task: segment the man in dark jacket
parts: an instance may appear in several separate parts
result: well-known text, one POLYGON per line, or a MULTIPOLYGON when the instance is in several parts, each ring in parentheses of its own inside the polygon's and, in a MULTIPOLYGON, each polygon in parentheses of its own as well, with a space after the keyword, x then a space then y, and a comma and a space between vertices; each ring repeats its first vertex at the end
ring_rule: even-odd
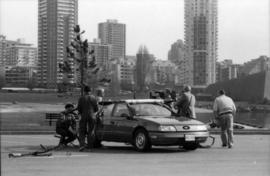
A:
POLYGON ((77 135, 76 132, 76 125, 75 116, 73 112, 74 108, 75 107, 71 104, 67 104, 66 106, 65 104, 65 111, 61 112, 61 118, 57 120, 56 125, 56 133, 61 135, 60 141, 59 144, 61 146, 65 146, 69 143, 75 140, 77 135))
POLYGON ((195 107, 196 100, 194 95, 191 92, 191 87, 189 86, 185 86, 183 92, 181 96, 177 101, 175 105, 175 106, 178 110, 178 114, 186 117, 195 119, 196 118, 195 107))
POLYGON ((92 95, 90 93, 90 88, 89 86, 85 86, 84 89, 84 94, 83 96, 79 98, 78 103, 78 108, 77 106, 78 111, 81 116, 81 118, 79 124, 79 137, 80 147, 80 151, 84 150, 86 148, 93 148, 94 144, 95 137, 95 133, 96 119, 95 114, 98 110, 98 106, 96 98, 92 95), (85 139, 87 133, 87 145, 86 147, 85 139))

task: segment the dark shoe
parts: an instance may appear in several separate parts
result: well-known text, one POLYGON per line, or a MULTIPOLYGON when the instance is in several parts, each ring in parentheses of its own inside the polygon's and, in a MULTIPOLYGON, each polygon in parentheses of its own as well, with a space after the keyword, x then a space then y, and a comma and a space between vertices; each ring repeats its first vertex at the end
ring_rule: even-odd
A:
POLYGON ((230 145, 229 144, 228 148, 232 148, 234 146, 230 145))
POLYGON ((87 144, 86 147, 88 149, 93 149, 94 148, 94 144, 87 144))
POLYGON ((64 149, 66 146, 64 144, 60 143, 56 148, 58 150, 64 149))
POLYGON ((222 144, 222 147, 227 147, 227 144, 222 144))
POLYGON ((96 144, 95 143, 94 148, 102 148, 104 146, 100 143, 96 144))

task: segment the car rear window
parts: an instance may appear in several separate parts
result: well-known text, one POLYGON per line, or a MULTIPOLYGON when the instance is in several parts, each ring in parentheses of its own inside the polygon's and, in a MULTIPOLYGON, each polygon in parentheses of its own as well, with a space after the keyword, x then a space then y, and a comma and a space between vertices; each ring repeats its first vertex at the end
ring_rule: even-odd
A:
POLYGON ((111 116, 112 111, 114 106, 114 104, 109 104, 111 105, 107 105, 103 107, 104 117, 107 117, 111 116))
POLYGON ((119 116, 119 117, 123 114, 129 114, 129 110, 127 109, 127 105, 125 104, 117 104, 113 115, 115 116, 119 116))
POLYGON ((132 108, 134 108, 135 112, 136 115, 139 116, 171 116, 171 112, 167 109, 159 105, 153 104, 133 104, 129 106, 132 108))

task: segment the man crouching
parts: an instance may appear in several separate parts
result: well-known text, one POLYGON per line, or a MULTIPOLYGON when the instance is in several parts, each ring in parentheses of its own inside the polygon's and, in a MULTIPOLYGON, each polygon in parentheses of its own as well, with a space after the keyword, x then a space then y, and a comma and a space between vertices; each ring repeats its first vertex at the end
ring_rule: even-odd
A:
POLYGON ((61 112, 61 118, 58 119, 56 123, 56 133, 60 135, 61 135, 59 146, 67 146, 67 144, 75 140, 77 135, 76 132, 76 122, 75 117, 73 112, 74 110, 74 106, 71 104, 66 104, 65 107, 65 111, 61 112))

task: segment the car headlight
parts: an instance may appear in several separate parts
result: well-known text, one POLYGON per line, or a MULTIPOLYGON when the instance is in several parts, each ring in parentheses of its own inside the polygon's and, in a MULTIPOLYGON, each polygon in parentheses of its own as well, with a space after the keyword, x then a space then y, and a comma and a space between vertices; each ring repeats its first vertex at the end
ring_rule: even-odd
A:
POLYGON ((202 131, 206 131, 207 130, 207 126, 205 125, 197 125, 192 128, 195 130, 202 131))
POLYGON ((176 131, 176 128, 173 126, 159 126, 159 130, 162 131, 174 131, 172 132, 176 131))

